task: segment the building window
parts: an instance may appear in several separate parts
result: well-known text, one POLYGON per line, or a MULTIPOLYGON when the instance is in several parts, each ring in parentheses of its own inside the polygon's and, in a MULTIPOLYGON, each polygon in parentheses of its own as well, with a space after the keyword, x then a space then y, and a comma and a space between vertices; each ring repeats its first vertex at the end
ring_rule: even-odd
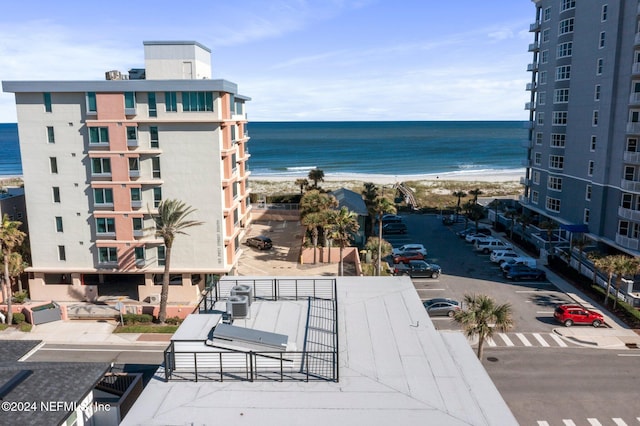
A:
POLYGON ((549 158, 549 168, 553 169, 562 170, 563 168, 564 158, 563 156, 555 155, 550 155, 549 158))
POLYGON ((138 261, 144 261, 145 259, 145 250, 144 246, 140 247, 136 247, 134 248, 134 252, 135 260, 138 261))
POLYGON ((556 199, 551 197, 547 197, 546 200, 546 206, 547 210, 555 212, 559 212, 560 210, 560 205, 561 203, 559 199, 556 199))
POLYGON ((559 35, 567 34, 573 32, 574 28, 574 18, 570 18, 560 21, 559 26, 559 35))
POLYGON ((56 157, 51 157, 49 158, 50 164, 50 172, 53 174, 58 174, 58 170, 57 159, 56 157))
POLYGON ((234 225, 237 226, 238 224, 240 215, 239 214, 239 209, 235 209, 233 213, 233 215, 234 225))
POLYGON ((539 132, 537 132, 535 138, 535 144, 538 145, 542 145, 543 137, 543 133, 539 132))
POLYGON ((592 193, 592 186, 590 185, 586 185, 585 194, 585 198, 587 201, 591 201, 592 193))
POLYGON ((148 101, 149 117, 157 117, 157 109, 156 96, 155 92, 149 92, 148 95, 148 101))
POLYGON ((576 0, 562 0, 561 5, 560 11, 562 12, 567 10, 570 9, 575 8, 576 4, 576 0))
POLYGON ((117 263, 117 247, 99 247, 98 250, 99 257, 98 260, 99 263, 117 263))
POLYGON ((554 102, 555 104, 562 103, 568 103, 569 99, 569 91, 568 87, 563 89, 556 89, 554 92, 554 102))
POLYGON ((53 202, 55 203, 59 203, 61 202, 60 191, 59 187, 52 187, 53 202))
POLYGON ((129 157, 128 160, 128 165, 130 176, 133 175, 139 175, 140 170, 139 163, 139 158, 137 157, 129 157))
POLYGON ((560 148, 565 148, 566 134, 561 134, 553 133, 555 134, 551 134, 551 147, 560 148))
POLYGON ((532 203, 537 204, 538 204, 539 200, 539 195, 538 191, 532 191, 531 195, 531 199, 532 203))
POLYGON ((133 126, 128 126, 126 127, 127 141, 137 141, 137 127, 133 126))
POLYGON ((153 188, 154 207, 158 207, 162 201, 162 191, 160 187, 153 188))
POLYGON ((568 80, 571 76, 571 65, 564 65, 556 68, 556 81, 568 80))
POLYGON ((94 115, 97 111, 96 93, 94 92, 87 92, 86 96, 87 108, 87 112, 90 113, 94 113, 94 115))
POLYGON ((113 190, 110 188, 94 188, 93 192, 94 196, 94 203, 97 205, 102 205, 104 206, 109 205, 113 205, 113 190))
POLYGON ((572 42, 564 42, 566 43, 561 43, 557 46, 557 50, 556 54, 557 58, 570 57, 572 54, 572 42))
POLYGON ((157 254, 158 266, 165 266, 166 260, 166 250, 164 246, 158 246, 157 250, 157 254))
POLYGON ((622 194, 621 207, 626 209, 630 209, 632 208, 632 204, 633 198, 632 194, 624 193, 622 194))
POLYGON ((557 126, 560 125, 565 125, 567 124, 567 120, 568 112, 566 111, 554 111, 553 113, 553 117, 552 124, 557 126))
POLYGON ((623 236, 627 236, 629 231, 629 222, 627 221, 619 221, 618 232, 618 234, 623 236))
POLYGON ((601 96, 601 85, 597 84, 598 85, 595 85, 594 95, 594 99, 595 101, 599 101, 601 96))
POLYGON ((547 28, 546 28, 542 30, 542 35, 541 40, 542 38, 542 43, 546 43, 549 42, 550 36, 549 38, 550 30, 547 28))
POLYGON ((544 112, 537 112, 536 117, 538 126, 539 125, 544 125, 544 112))
POLYGON ((541 153, 537 152, 535 153, 534 154, 534 164, 537 165, 541 165, 541 153))
POLYGON ((586 208, 584 210, 584 218, 583 220, 584 224, 589 224, 590 216, 590 209, 586 208))
POLYGON ((593 135, 591 137, 591 142, 590 151, 594 152, 596 149, 597 136, 593 135))
POLYGON ((55 143, 55 141, 54 128, 51 126, 47 126, 47 137, 48 143, 55 143))
POLYGON ((599 36, 599 48, 604 48, 605 46, 605 32, 601 32, 599 36))
POLYGON ((96 232, 99 234, 115 234, 115 218, 96 218, 96 232))
POLYGON ((52 108, 51 93, 43 93, 43 97, 44 101, 45 112, 52 112, 52 108))
POLYGON ((545 71, 541 71, 538 76, 538 83, 539 85, 543 85, 547 83, 547 72, 545 71))
POLYGON ((638 146, 637 139, 635 138, 630 138, 627 140, 626 151, 631 152, 637 152, 638 146))
POLYGON ((540 182, 540 172, 538 171, 533 171, 532 176, 532 180, 534 184, 538 185, 540 182))
POLYGON ((160 163, 160 158, 158 157, 152 157, 152 176, 157 179, 161 178, 160 163))
POLYGON ((588 176, 592 176, 594 172, 594 166, 595 164, 593 160, 590 160, 588 163, 588 176))
POLYGON ((551 9, 552 8, 548 7, 544 9, 543 14, 543 19, 545 22, 550 20, 551 13, 551 9))
POLYGON ((603 22, 607 20, 608 8, 608 4, 607 6, 606 4, 602 6, 601 21, 603 22))
POLYGON ((63 232, 63 224, 62 217, 58 216, 56 216, 55 219, 56 232, 61 233, 63 232))
POLYGON ((182 92, 182 103, 184 112, 213 111, 213 96, 212 92, 182 92))
POLYGON ((109 144, 109 133, 107 127, 89 127, 89 143, 94 144, 109 144))
POLYGON ((593 113, 592 124, 593 126, 597 126, 598 124, 599 112, 598 110, 594 110, 593 113))
POLYGON ((156 126, 151 126, 150 129, 150 144, 151 148, 159 148, 159 144, 158 129, 156 126))
POLYGON ((91 170, 93 175, 110 175, 111 171, 110 158, 91 158, 91 170))
POLYGON ((546 103, 546 92, 538 92, 538 101, 537 99, 538 105, 545 105, 546 103))
POLYGON ((132 217, 132 222, 133 230, 136 231, 142 231, 144 228, 144 221, 142 217, 134 217, 133 219, 132 217))
POLYGON ((59 245, 58 248, 58 259, 61 261, 66 261, 66 253, 65 246, 63 245, 59 245))
POLYGON ((133 202, 140 202, 142 201, 141 192, 141 188, 130 188, 130 200, 133 202))
POLYGON ((541 64, 545 64, 548 63, 549 54, 549 50, 545 50, 541 52, 540 58, 540 62, 541 64))
POLYGON ((166 112, 177 112, 177 93, 175 92, 165 92, 165 106, 166 112))
POLYGON ((550 176, 549 175, 547 184, 547 188, 551 190, 560 191, 562 190, 562 177, 550 176))
POLYGON ((124 95, 124 103, 125 109, 135 109, 136 105, 135 94, 134 92, 125 92, 124 95))
POLYGON ((603 73, 603 69, 604 61, 602 58, 598 58, 600 59, 597 59, 597 75, 601 75, 603 73))
POLYGON ((635 172, 635 168, 632 166, 625 166, 624 171, 624 180, 630 181, 634 181, 635 172))

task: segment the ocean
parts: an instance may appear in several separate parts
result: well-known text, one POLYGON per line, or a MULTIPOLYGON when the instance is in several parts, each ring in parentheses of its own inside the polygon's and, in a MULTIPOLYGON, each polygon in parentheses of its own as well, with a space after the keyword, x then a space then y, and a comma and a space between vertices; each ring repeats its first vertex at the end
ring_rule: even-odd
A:
MULTIPOLYGON (((521 143, 527 139, 527 132, 522 121, 441 121, 437 122, 250 122, 248 126, 251 139, 248 144, 250 155, 249 166, 253 178, 286 177, 306 177, 310 169, 317 168, 322 169, 326 176, 337 175, 356 179, 374 175, 396 176, 417 175, 440 175, 453 178, 457 175, 478 174, 518 173, 523 170, 522 161, 527 155, 521 143)), ((16 123, 0 124, 0 176, 22 175, 16 123)))

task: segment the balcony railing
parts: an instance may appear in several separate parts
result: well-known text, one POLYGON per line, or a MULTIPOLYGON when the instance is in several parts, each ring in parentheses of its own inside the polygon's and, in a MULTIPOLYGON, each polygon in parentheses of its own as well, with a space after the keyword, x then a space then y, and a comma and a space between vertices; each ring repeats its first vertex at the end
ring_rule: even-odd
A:
POLYGON ((525 110, 530 110, 530 111, 535 109, 535 103, 533 102, 529 102, 525 103, 525 110))
POLYGON ((130 147, 137 147, 139 146, 139 142, 138 139, 127 139, 127 146, 130 147))
POLYGON ((532 91, 536 89, 536 83, 530 83, 532 82, 528 83, 527 82, 526 89, 528 91, 532 91))
POLYGON ((142 201, 140 200, 136 200, 138 201, 131 200, 131 208, 137 209, 142 207, 142 201))
POLYGON ((539 31, 541 26, 540 22, 535 22, 531 24, 530 25, 530 32, 534 32, 539 31))
POLYGON ((141 176, 140 170, 131 170, 130 168, 129 173, 129 177, 134 177, 136 178, 141 176))
POLYGON ((529 186, 530 184, 530 179, 529 179, 525 177, 521 177, 520 180, 520 184, 525 186, 529 186))
POLYGON ((628 191, 633 192, 640 192, 640 181, 637 181, 622 179, 621 184, 621 188, 628 191))
POLYGON ((630 238, 626 236, 621 235, 617 234, 615 239, 616 243, 621 246, 629 249, 638 250, 639 246, 639 240, 635 238, 630 238))
POLYGON ((626 127, 627 133, 632 134, 640 134, 640 122, 628 122, 626 127))
POLYGON ((635 34, 634 43, 636 46, 640 45, 640 32, 635 34))
POLYGON ((133 236, 137 238, 144 237, 145 231, 143 230, 133 230, 133 236))
POLYGON ((634 63, 632 67, 632 74, 635 75, 639 75, 640 73, 640 62, 636 62, 638 63, 634 63))
POLYGON ((618 216, 627 220, 640 221, 640 210, 635 210, 619 206, 618 209, 618 216))
POLYGON ((636 105, 640 104, 640 93, 634 92, 636 93, 631 93, 629 99, 629 104, 632 105, 636 105))
POLYGON ((528 50, 529 52, 533 52, 539 50, 540 48, 540 44, 539 42, 535 42, 530 44, 529 45, 528 50))
POLYGON ((537 71, 538 69, 538 64, 536 63, 531 63, 527 65, 527 71, 537 71))
POLYGON ((635 152, 625 151, 623 155, 624 161, 624 162, 634 164, 640 164, 640 152, 635 152))
POLYGON ((525 205, 529 204, 530 201, 529 201, 528 197, 524 196, 525 195, 520 195, 519 197, 519 201, 520 203, 525 205))

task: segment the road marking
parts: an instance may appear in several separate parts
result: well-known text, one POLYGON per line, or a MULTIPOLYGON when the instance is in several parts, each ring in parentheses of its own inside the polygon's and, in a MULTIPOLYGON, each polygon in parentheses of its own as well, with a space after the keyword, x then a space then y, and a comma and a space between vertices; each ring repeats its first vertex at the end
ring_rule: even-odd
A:
POLYGON ((532 334, 537 341, 544 347, 548 347, 550 346, 542 337, 539 333, 532 333, 532 334))
POLYGON ((553 333, 549 333, 549 335, 559 346, 564 347, 568 347, 568 345, 560 338, 554 334, 553 333))
POLYGON ((563 419, 563 423, 567 426, 576 426, 575 422, 573 420, 569 419, 563 419))
MULTIPOLYGON (((640 354, 617 354, 618 356, 623 357, 640 357, 640 354)), ((639 416, 638 421, 640 421, 640 417, 639 416)))
POLYGON ((552 314, 555 312, 553 311, 537 311, 536 314, 552 314))
POLYGON ((422 288, 418 289, 415 290, 419 291, 441 291, 446 290, 443 288, 422 288))
POLYGON ((612 419, 616 425, 621 426, 627 426, 627 423, 625 422, 620 418, 612 418, 612 419))
POLYGON ((537 424, 538 422, 538 426, 549 426, 549 423, 546 421, 538 421, 537 424))
POLYGON ((144 352, 157 353, 162 351, 162 349, 153 350, 141 349, 134 349, 136 348, 128 349, 110 349, 106 348, 102 349, 86 348, 49 348, 45 347, 40 349, 42 351, 71 351, 94 352, 144 352))
POLYGON ((491 347, 496 347, 497 345, 493 338, 489 337, 484 341, 491 347))
POLYGON ((532 345, 526 337, 521 333, 516 333, 516 335, 524 345, 528 347, 532 346, 532 345))
POLYGON ((507 335, 503 333, 498 333, 499 337, 500 336, 507 346, 515 346, 515 345, 507 335))
POLYGON ((592 426, 602 426, 602 424, 595 418, 587 418, 587 420, 590 424, 592 426))

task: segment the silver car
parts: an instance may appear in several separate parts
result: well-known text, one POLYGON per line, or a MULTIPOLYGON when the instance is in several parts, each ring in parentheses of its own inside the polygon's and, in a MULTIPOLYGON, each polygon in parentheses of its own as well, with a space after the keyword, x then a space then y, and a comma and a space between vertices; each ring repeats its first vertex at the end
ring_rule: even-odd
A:
POLYGON ((453 317, 455 313, 461 310, 461 303, 455 300, 448 298, 435 298, 424 301, 423 304, 429 316, 444 316, 453 317))

